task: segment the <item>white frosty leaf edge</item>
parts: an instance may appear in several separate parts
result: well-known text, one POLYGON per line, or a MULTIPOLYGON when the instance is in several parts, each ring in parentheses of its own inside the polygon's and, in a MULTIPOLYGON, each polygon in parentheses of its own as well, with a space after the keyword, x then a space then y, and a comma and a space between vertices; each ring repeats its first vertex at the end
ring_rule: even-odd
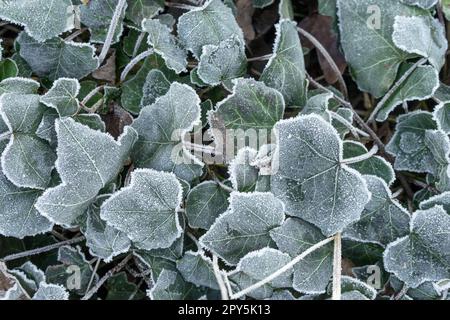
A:
MULTIPOLYGON (((179 219, 177 214, 181 209, 182 202, 183 198, 183 189, 181 184, 175 174, 171 172, 161 171, 156 170, 147 168, 137 168, 131 173, 129 185, 122 188, 116 192, 103 203, 100 209, 102 213, 103 207, 112 200, 116 198, 121 195, 124 191, 132 190, 134 188, 136 181, 136 177, 135 177, 137 173, 162 174, 167 175, 173 177, 176 182, 178 191, 177 194, 177 199, 178 205, 175 209, 177 234, 175 241, 183 234, 183 229, 180 224, 179 219)), ((120 230, 117 226, 112 224, 109 220, 105 220, 108 226, 109 226, 119 230, 127 234, 126 230, 120 230)), ((173 243, 168 246, 159 248, 162 249, 169 248, 173 243)), ((134 241, 133 238, 129 240, 134 241)), ((103 219, 102 215, 99 216, 103 219)), ((127 235, 128 239, 130 237, 127 235)))
MULTIPOLYGON (((86 128, 86 130, 93 130, 103 133, 105 138, 109 139, 119 146, 123 146, 121 140, 126 136, 127 136, 129 131, 134 132, 137 137, 138 133, 130 126, 126 126, 122 134, 116 140, 111 134, 107 132, 103 132, 99 130, 93 129, 83 124, 76 122, 77 124, 82 126, 86 128)), ((41 215, 47 218, 51 222, 55 224, 59 224, 56 220, 51 217, 41 208, 40 209, 37 203, 36 203, 35 207, 41 215)), ((46 189, 40 197, 44 197, 55 188, 62 186, 66 186, 69 184, 63 180, 60 185, 50 188, 46 189)), ((60 157, 58 157, 55 163, 55 167, 58 172, 60 172, 61 168, 59 164, 60 157)), ((58 133, 59 124, 61 120, 57 119, 55 122, 55 129, 58 133)), ((66 117, 62 119, 69 119, 75 123, 75 121, 71 118, 66 117)), ((91 199, 94 199, 98 194, 94 194, 91 199)), ((59 145, 56 153, 58 154, 59 145)), ((70 225, 66 227, 71 227, 70 225)))
POLYGON ((433 114, 433 120, 437 123, 437 127, 439 131, 441 131, 445 132, 445 131, 442 127, 438 117, 438 112, 448 104, 450 103, 450 101, 442 101, 437 105, 436 105, 434 110, 432 114, 433 114))
MULTIPOLYGON (((76 98, 80 92, 81 86, 78 80, 78 79, 73 78, 61 77, 54 82, 51 89, 50 90, 56 87, 60 82, 65 81, 75 82, 76 84, 76 90, 74 97, 76 98)), ((58 110, 56 106, 52 103, 46 102, 45 99, 42 98, 46 96, 47 95, 41 96, 40 102, 47 106, 56 110, 58 110)))
MULTIPOLYGON (((247 151, 249 154, 249 158, 250 162, 257 156, 257 151, 254 149, 250 147, 245 147, 241 149, 240 149, 237 154, 235 158, 231 161, 228 168, 228 172, 233 189, 238 190, 237 174, 236 170, 238 165, 243 165, 245 160, 243 157, 246 153, 247 151)), ((252 166, 249 162, 248 166, 252 166)), ((257 169, 256 166, 255 169, 257 169)))
MULTIPOLYGON (((38 89, 40 87, 40 83, 35 80, 29 78, 19 77, 14 77, 10 78, 7 78, 0 82, 0 85, 4 84, 8 84, 9 82, 13 83, 16 81, 25 82, 36 85, 36 89, 38 89)), ((0 95, 0 99, 2 96, 4 95, 0 95)))
POLYGON ((376 296, 377 296, 377 292, 374 288, 370 286, 366 283, 358 279, 348 276, 342 276, 342 280, 343 279, 356 284, 362 287, 368 291, 364 293, 360 292, 362 294, 371 300, 375 300, 376 296), (365 294, 370 294, 370 296, 368 296, 365 294))
MULTIPOLYGON (((280 225, 283 223, 286 217, 285 209, 285 205, 282 201, 277 198, 270 192, 260 192, 256 191, 254 192, 244 193, 236 191, 232 191, 228 199, 229 205, 226 211, 221 214, 216 218, 214 222, 208 230, 211 230, 215 225, 219 224, 222 219, 223 219, 232 212, 233 196, 238 195, 244 197, 251 197, 255 195, 268 195, 274 197, 274 200, 280 202, 282 206, 283 216, 279 224, 280 225)), ((228 266, 235 267, 236 265, 229 263, 222 255, 218 254, 216 250, 213 249, 206 246, 203 240, 204 235, 199 238, 199 243, 204 250, 210 252, 223 260, 224 264, 228 266)))
POLYGON ((445 196, 450 196, 450 191, 445 191, 445 192, 435 195, 421 202, 419 206, 421 210, 427 210, 431 208, 424 209, 424 205, 426 205, 442 198, 447 197, 445 196))
MULTIPOLYGON (((53 287, 54 288, 58 288, 62 290, 63 294, 62 300, 69 300, 69 296, 70 296, 66 288, 63 286, 59 284, 48 284, 44 282, 42 282, 39 284, 39 288, 49 288, 53 287)), ((34 297, 33 298, 34 300, 34 297)))

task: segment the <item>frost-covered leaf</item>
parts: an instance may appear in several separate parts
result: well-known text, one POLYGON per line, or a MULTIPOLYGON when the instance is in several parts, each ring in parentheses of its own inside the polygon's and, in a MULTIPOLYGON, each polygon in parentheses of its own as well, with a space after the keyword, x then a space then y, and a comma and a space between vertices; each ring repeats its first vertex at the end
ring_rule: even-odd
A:
POLYGON ((139 300, 143 298, 144 294, 140 291, 138 287, 135 283, 128 281, 126 272, 121 272, 116 274, 109 278, 106 284, 106 288, 108 289, 108 293, 105 300, 139 300))
POLYGON ((38 41, 41 42, 59 35, 64 32, 74 28, 75 17, 71 0, 60 0, 56 1, 38 0, 15 0, 13 1, 0 1, 0 18, 25 27, 26 32, 38 41))
MULTIPOLYGON (((80 6, 80 17, 81 23, 88 27, 91 35, 90 41, 94 43, 104 43, 115 10, 120 0, 91 0, 85 5, 80 6)), ((113 38, 113 43, 118 42, 123 31, 123 24, 122 22, 125 16, 125 11, 127 6, 126 4, 119 18, 119 21, 115 30, 113 38)))
MULTIPOLYGON (((377 176, 381 178, 390 186, 395 180, 395 173, 390 163, 383 158, 379 156, 373 156, 368 159, 355 163, 348 165, 352 168, 365 175, 372 175, 377 176)), ((353 141, 344 141, 343 157, 346 159, 357 157, 367 153, 368 152, 367 148, 363 145, 357 142, 353 141)))
POLYGON ((64 287, 60 285, 41 283, 39 288, 35 295, 34 295, 32 299, 35 300, 68 300, 69 298, 69 294, 64 287))
POLYGON ((84 233, 86 238, 86 244, 89 248, 89 251, 92 255, 102 259, 106 262, 110 262, 112 258, 120 254, 128 251, 131 245, 131 242, 124 232, 122 232, 111 226, 107 225, 106 221, 101 219, 99 213, 95 210, 91 210, 88 215, 86 229, 84 233))
POLYGON ((163 72, 156 69, 152 69, 148 74, 145 80, 143 87, 143 94, 140 105, 143 107, 154 103, 158 97, 165 95, 169 91, 171 83, 167 79, 163 72))
POLYGON ((417 211, 413 214, 410 225, 410 234, 393 242, 387 246, 384 256, 384 264, 387 271, 395 274, 398 278, 406 283, 409 287, 414 288, 427 281, 435 281, 448 278, 450 277, 450 239, 449 235, 450 225, 450 215, 440 206, 436 206, 430 209, 417 211))
POLYGON ((37 201, 36 206, 41 213, 55 223, 68 226, 73 225, 76 219, 85 213, 86 209, 94 200, 99 191, 115 178, 123 166, 137 137, 136 131, 130 127, 126 127, 124 132, 116 142, 111 136, 78 123, 70 118, 56 119, 56 128, 58 143, 56 167, 62 181, 60 185, 46 190, 44 194, 37 201))
MULTIPOLYGON (((380 122, 386 121, 390 113, 398 106, 405 102, 414 101, 419 100, 419 101, 431 98, 439 86, 439 75, 435 68, 431 66, 418 66, 408 78, 391 96, 376 115, 376 120, 380 122)), ((405 63, 399 69, 399 78, 401 78, 408 69, 412 67, 412 63, 405 63)))
POLYGON ((197 286, 207 287, 212 289, 219 290, 219 287, 213 271, 212 263, 209 258, 205 256, 200 252, 195 252, 190 251, 185 253, 181 259, 177 261, 177 268, 185 280, 194 284, 197 286))
POLYGON ((181 185, 173 174, 146 169, 140 169, 134 171, 131 176, 130 184, 119 191, 102 204, 100 216, 110 225, 125 233, 134 243, 139 248, 148 250, 168 247, 179 237, 182 230, 179 224, 177 213, 181 203, 182 191, 181 185))
POLYGON ((211 127, 222 132, 226 129, 265 129, 270 130, 277 121, 281 119, 284 113, 285 105, 283 97, 278 91, 267 86, 263 83, 252 79, 245 79, 241 78, 233 80, 233 93, 217 104, 215 110, 209 113, 209 122, 211 127))
POLYGON ((80 85, 77 79, 72 79, 64 78, 60 78, 54 82, 52 87, 46 94, 42 96, 40 101, 49 107, 56 109, 60 117, 75 115, 79 108, 79 102, 77 98, 80 90, 80 85))
POLYGON ((341 300, 373 300, 376 298, 377 294, 376 290, 371 287, 367 284, 357 279, 347 276, 343 276, 341 279, 341 287, 342 295, 341 300))
POLYGON ((187 61, 186 56, 188 55, 178 42, 177 38, 171 34, 171 29, 156 19, 145 19, 142 23, 142 27, 145 32, 148 32, 148 37, 147 39, 148 43, 154 50, 158 54, 163 58, 166 63, 167 67, 178 73, 186 71, 187 61))
POLYGON ((444 102, 443 102, 436 106, 434 111, 433 113, 433 117, 437 123, 438 129, 441 130, 447 134, 450 134, 450 103, 444 102))
POLYGON ((386 150, 396 157, 394 165, 394 169, 415 172, 423 172, 434 173, 438 165, 430 149, 425 140, 427 130, 436 130, 436 125, 431 113, 422 111, 416 111, 398 117, 397 121, 396 130, 394 135, 387 146, 386 150))
POLYGON ((278 11, 281 20, 282 19, 291 19, 291 21, 294 17, 294 13, 293 9, 292 2, 291 0, 280 0, 278 11))
POLYGON ((218 45, 205 45, 202 50, 202 52, 198 66, 198 75, 204 83, 212 85, 218 85, 222 82, 226 82, 244 75, 246 71, 247 63, 244 46, 241 40, 238 36, 234 36, 223 41, 218 45))
POLYGON ((238 25, 232 13, 231 9, 220 0, 209 0, 202 6, 185 13, 179 18, 178 27, 178 33, 181 41, 189 51, 193 53, 196 58, 201 57, 203 45, 218 45, 223 41, 235 35, 244 43, 242 31, 238 25))
MULTIPOLYGON (((333 244, 328 244, 323 247, 319 248, 296 264, 294 266, 294 272, 293 285, 294 289, 302 293, 309 294, 315 294, 324 293, 329 282, 332 274, 333 244)), ((300 219, 294 218, 289 218, 279 227, 272 230, 270 234, 280 250, 287 253, 293 258, 300 254, 317 243, 325 239, 325 238, 318 228, 300 219)))
POLYGON ((399 0, 402 2, 409 5, 414 5, 424 9, 430 9, 439 1, 437 0, 399 0))
POLYGON ((440 70, 445 62, 445 57, 448 46, 444 29, 442 25, 438 20, 428 16, 414 16, 410 17, 400 16, 396 16, 394 24, 392 38, 395 45, 399 48, 411 54, 417 54, 426 58, 428 58, 429 62, 438 70, 440 70))
POLYGON ((186 214, 189 226, 195 228, 209 229, 219 215, 226 211, 228 204, 228 200, 229 193, 226 191, 215 182, 211 181, 205 181, 194 187, 189 193, 186 200, 186 214))
POLYGON ((142 25, 142 21, 147 18, 148 19, 152 18, 164 9, 164 0, 128 0, 128 7, 126 13, 126 17, 132 21, 133 21, 135 25, 140 27, 142 25))
POLYGON ((47 142, 35 136, 34 134, 42 118, 45 107, 39 103, 39 95, 29 94, 24 94, 8 93, 0 97, 0 113, 11 134, 9 143, 2 154, 1 163, 3 172, 9 180, 19 187, 41 189, 46 189, 50 181, 51 172, 54 167, 54 163, 56 159, 54 152, 47 142))
POLYGON ((0 81, 1 81, 8 78, 16 77, 18 74, 18 68, 16 64, 13 60, 9 59, 4 59, 6 60, 0 61, 0 81))
POLYGON ((408 212, 393 198, 388 186, 384 180, 374 176, 367 175, 363 177, 366 181, 368 188, 372 195, 371 199, 366 205, 359 221, 352 224, 345 229, 344 236, 353 239, 357 241, 377 243, 384 246, 395 240, 408 234, 410 217, 408 212))
POLYGON ((153 300, 194 300, 200 298, 204 293, 204 291, 195 287, 195 285, 184 281, 183 277, 176 271, 172 271, 167 269, 163 269, 160 274, 155 284, 151 289, 147 291, 147 295, 153 300))
POLYGON ((18 77, 13 78, 9 78, 4 80, 0 82, 0 95, 7 93, 30 94, 36 93, 40 86, 39 83, 34 80, 18 77))
POLYGON ((321 116, 326 122, 331 122, 331 114, 329 111, 329 101, 334 96, 330 93, 323 93, 325 94, 320 94, 310 97, 306 103, 306 105, 302 108, 301 113, 303 115, 315 114, 321 116))
MULTIPOLYGON (((289 255, 275 249, 269 248, 264 248, 257 251, 254 251, 247 254, 240 260, 236 268, 237 273, 232 275, 230 279, 236 283, 241 290, 245 289, 255 283, 267 277, 278 270, 283 267, 291 261, 289 255)), ((291 269, 282 274, 262 287, 252 291, 247 294, 250 297, 257 299, 263 299, 271 296, 274 288, 288 288, 292 286, 292 276, 293 270, 291 269)))
POLYGON ((274 45, 273 55, 268 62, 261 76, 260 80, 272 87, 278 90, 283 94, 287 106, 303 106, 306 101, 307 95, 307 86, 305 66, 302 48, 296 25, 293 21, 287 20, 282 20, 276 26, 276 37, 274 45))
POLYGON ((386 0, 337 0, 339 23, 341 38, 341 43, 348 63, 352 70, 352 74, 361 90, 366 91, 378 98, 384 95, 395 81, 400 64, 408 58, 414 56, 403 51, 395 46, 392 40, 393 27, 396 16, 405 16, 428 15, 428 11, 406 5, 398 1, 386 0))
POLYGON ((14 237, 22 239, 26 236, 33 236, 37 234, 44 233, 51 230, 53 224, 46 219, 45 217, 41 216, 34 206, 35 202, 42 192, 38 190, 19 188, 13 184, 2 174, 0 174, 0 233, 1 235, 14 237))
POLYGON ((58 254, 58 260, 62 264, 49 266, 46 270, 45 274, 47 279, 47 282, 64 286, 78 294, 83 295, 86 291, 92 276, 94 285, 98 279, 98 275, 93 275, 93 269, 90 263, 86 259, 80 247, 75 248, 68 246, 59 247, 58 254))
POLYGON ((271 193, 242 193, 232 192, 230 199, 230 205, 227 211, 218 218, 205 235, 200 238, 200 242, 204 247, 220 256, 223 260, 232 265, 236 265, 243 256, 252 251, 258 250, 268 246, 272 246, 273 242, 269 234, 270 230, 280 225, 284 219, 284 207, 281 201, 277 200, 271 193))
POLYGON ((437 205, 442 206, 445 211, 450 214, 450 192, 445 192, 438 195, 436 195, 420 203, 420 208, 421 210, 425 210, 430 209, 437 205))
POLYGON ((47 77, 51 80, 56 80, 62 77, 81 79, 86 76, 98 67, 98 60, 95 56, 95 48, 88 44, 77 43, 56 38, 40 43, 35 40, 22 31, 17 40, 20 45, 20 54, 30 66, 35 74, 41 77, 47 77))
POLYGON ((186 133, 190 131, 200 120, 200 100, 194 90, 188 86, 173 81, 168 92, 156 100, 154 104, 144 107, 141 111, 140 115, 134 122, 132 126, 139 133, 139 139, 134 148, 132 157, 135 162, 137 167, 151 168, 157 170, 174 172, 180 178, 187 181, 191 181, 202 174, 202 164, 191 155, 185 148, 181 141, 186 133))
POLYGON ((275 161, 278 169, 272 177, 271 186, 273 193, 284 202, 288 214, 301 218, 319 227, 325 235, 332 235, 342 230, 351 223, 359 219, 365 205, 371 197, 365 182, 361 175, 343 163, 342 154, 342 142, 333 127, 317 115, 309 115, 281 121, 275 126, 278 146, 275 157, 275 161))
POLYGON ((249 148, 244 148, 239 150, 235 158, 231 162, 229 166, 229 170, 230 180, 234 189, 241 192, 250 192, 255 191, 255 188, 258 181, 259 173, 259 169, 252 164, 255 159, 257 155, 257 151, 253 149, 249 148))

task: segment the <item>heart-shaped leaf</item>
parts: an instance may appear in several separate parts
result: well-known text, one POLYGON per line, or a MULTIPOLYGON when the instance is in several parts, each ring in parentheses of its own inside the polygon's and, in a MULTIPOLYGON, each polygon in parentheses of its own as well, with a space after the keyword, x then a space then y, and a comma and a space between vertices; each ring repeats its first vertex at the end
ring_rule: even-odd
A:
POLYGON ((42 96, 40 101, 49 107, 56 109, 60 117, 68 116, 72 116, 78 111, 79 107, 79 102, 77 98, 80 90, 80 85, 77 79, 72 79, 64 78, 60 78, 54 82, 52 88, 43 96, 42 96))

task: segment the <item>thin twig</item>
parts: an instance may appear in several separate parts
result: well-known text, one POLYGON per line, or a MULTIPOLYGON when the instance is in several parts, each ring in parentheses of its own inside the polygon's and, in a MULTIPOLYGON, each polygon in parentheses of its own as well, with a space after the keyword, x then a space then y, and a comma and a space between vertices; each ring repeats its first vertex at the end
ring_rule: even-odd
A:
POLYGON ((213 259, 213 270, 218 284, 220 289, 221 295, 222 300, 229 300, 228 291, 226 286, 222 277, 222 274, 219 268, 218 263, 218 259, 216 255, 214 254, 212 255, 213 259))
POLYGON ((359 135, 366 137, 370 137, 369 134, 359 129, 354 127, 349 121, 337 113, 332 111, 330 111, 331 116, 337 121, 339 122, 347 128, 355 138, 359 139, 360 138, 359 135))
POLYGON ((99 85, 101 86, 96 87, 91 91, 87 94, 81 102, 82 105, 86 106, 89 101, 98 93, 102 90, 103 90, 105 86, 103 85, 99 85))
POLYGON ((334 238, 334 242, 333 265, 333 273, 332 296, 332 300, 341 300, 341 285, 342 263, 342 247, 341 234, 339 231, 334 238))
POLYGON ((75 38, 79 36, 87 30, 88 30, 87 28, 84 28, 80 29, 76 31, 72 34, 68 36, 63 40, 67 41, 71 41, 75 39, 75 38))
POLYGON ((54 244, 39 248, 22 252, 19 253, 6 256, 0 259, 0 261, 6 262, 35 255, 36 255, 50 251, 56 249, 65 245, 69 245, 81 242, 85 240, 85 236, 81 236, 79 237, 60 242, 54 244))
POLYGON ((307 256, 316 250, 333 241, 336 237, 330 237, 319 242, 312 246, 296 257, 287 264, 273 273, 267 277, 257 282, 249 287, 234 294, 230 295, 230 299, 237 299, 243 296, 256 289, 257 289, 273 280, 284 273, 288 271, 296 264, 302 260, 307 256))
POLYGON ((101 260, 102 259, 96 258, 96 263, 91 276, 87 287, 85 293, 86 294, 89 290, 90 289, 94 279, 97 273, 97 271, 99 267, 101 260))
POLYGON ((423 58, 418 61, 406 71, 404 75, 397 81, 380 101, 372 112, 367 121, 367 123, 370 123, 374 121, 374 119, 385 104, 392 96, 397 90, 409 77, 418 67, 424 64, 427 60, 426 58, 423 58))
POLYGON ((270 59, 273 55, 274 54, 268 54, 266 55, 265 55, 257 57, 248 58, 247 60, 248 62, 259 61, 265 61, 270 59))
POLYGON ((126 4, 126 0, 119 0, 114 12, 108 31, 103 47, 98 59, 99 59, 99 66, 102 64, 108 53, 114 37, 115 33, 117 27, 125 6, 126 4))
POLYGON ((311 34, 305 30, 299 27, 297 27, 298 32, 310 41, 323 56, 331 67, 333 71, 336 75, 337 76, 340 89, 343 94, 345 99, 348 99, 348 90, 345 81, 339 68, 331 56, 328 52, 318 40, 311 34))
POLYGON ((379 147, 376 145, 374 145, 370 151, 364 154, 352 158, 346 159, 343 160, 342 163, 347 164, 352 164, 360 162, 368 159, 374 156, 379 151, 379 147))
POLYGON ((95 286, 82 297, 81 300, 89 300, 101 287, 108 279, 123 268, 125 267, 125 266, 133 256, 134 255, 130 254, 124 258, 121 262, 111 269, 97 282, 95 286))
POLYGON ((127 76, 134 66, 138 64, 139 62, 152 54, 153 54, 153 49, 149 49, 149 50, 143 52, 138 55, 131 60, 124 69, 120 77, 120 82, 124 82, 127 76))

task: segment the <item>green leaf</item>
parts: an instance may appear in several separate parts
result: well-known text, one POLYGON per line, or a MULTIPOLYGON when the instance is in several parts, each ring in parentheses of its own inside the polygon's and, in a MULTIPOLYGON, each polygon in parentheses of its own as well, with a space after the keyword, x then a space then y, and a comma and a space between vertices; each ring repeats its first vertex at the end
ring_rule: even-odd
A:
POLYGON ((4 95, 2 94, 6 93, 31 94, 36 93, 40 86, 40 84, 34 80, 18 77, 10 78, 4 80, 0 82, 0 95, 4 95))
MULTIPOLYGON (((325 292, 332 275, 333 244, 328 244, 318 249, 303 259, 294 266, 294 271, 293 286, 295 290, 305 294, 320 294, 325 292)), ((273 229, 270 234, 280 250, 287 253, 294 258, 315 244, 325 239, 325 238, 318 228, 300 219, 294 218, 289 218, 283 223, 281 227, 273 229)))
POLYGON ((433 117, 437 123, 437 125, 438 129, 446 133, 446 134, 450 134, 450 103, 445 102, 441 102, 440 104, 436 106, 434 111, 433 113, 433 117))
POLYGON ((307 97, 307 86, 305 66, 302 48, 296 25, 293 21, 287 20, 282 20, 276 26, 276 37, 274 45, 273 55, 268 62, 260 78, 265 84, 278 90, 283 94, 287 106, 296 106, 300 107, 305 104, 307 97))
POLYGON ((16 77, 18 74, 18 68, 14 60, 10 59, 6 59, 1 61, 0 62, 0 81, 10 78, 16 77))
POLYGON ((94 200, 99 191, 115 178, 122 168, 124 162, 127 158, 134 143, 137 139, 137 134, 134 129, 127 127, 117 141, 111 136, 78 123, 70 118, 56 119, 56 128, 58 143, 56 167, 62 181, 60 185, 46 190, 44 194, 37 200, 36 207, 41 213, 55 223, 67 226, 73 226, 77 218, 83 215, 88 207, 94 200))
POLYGON ((108 291, 107 295, 105 299, 108 300, 139 300, 143 298, 144 294, 140 291, 138 287, 135 283, 128 281, 126 272, 121 272, 116 274, 109 278, 106 284, 108 291))
POLYGON ((177 261, 177 268, 185 280, 194 284, 197 286, 207 287, 216 290, 220 290, 213 270, 212 263, 202 252, 197 252, 187 251, 181 259, 177 261))
POLYGON ((450 228, 450 215, 440 206, 436 206, 430 209, 417 211, 413 214, 410 225, 410 234, 391 243, 387 247, 384 256, 384 263, 386 270, 394 274, 411 288, 415 288, 427 281, 435 281, 448 278, 450 277, 450 238, 448 235, 450 228))
POLYGON ((35 40, 22 31, 17 40, 20 45, 20 54, 30 66, 34 73, 41 77, 47 77, 52 81, 63 77, 80 79, 88 75, 98 67, 98 60, 95 56, 95 48, 88 44, 77 43, 56 38, 40 43, 35 40))
POLYGON ((269 234, 270 230, 282 224, 284 217, 284 207, 282 202, 277 199, 270 193, 242 193, 232 192, 230 199, 230 205, 227 211, 219 217, 211 227, 200 239, 200 243, 207 249, 215 253, 227 263, 231 265, 236 265, 243 256, 252 251, 258 250, 268 246, 273 246, 273 242, 269 234))
POLYGON ((203 82, 210 85, 218 85, 222 82, 226 82, 244 75, 247 68, 247 61, 243 44, 238 36, 234 36, 223 41, 218 45, 205 45, 202 50, 202 52, 198 66, 198 75, 203 82))
POLYGON ((288 214, 301 218, 319 227, 324 234, 329 236, 341 231, 351 223, 359 220, 364 207, 371 197, 366 184, 359 173, 345 165, 342 158, 342 143, 335 129, 328 123, 316 115, 309 115, 281 121, 275 127, 278 149, 274 160, 278 168, 271 181, 272 192, 285 203, 288 214))
POLYGON ((228 204, 228 199, 229 193, 226 191, 215 182, 211 181, 205 181, 194 187, 189 193, 186 200, 186 214, 189 226, 193 228, 209 229, 219 215, 226 211, 228 204))
POLYGON ((16 0, 12 1, 0 1, 0 18, 25 27, 25 31, 39 42, 50 39, 74 28, 75 17, 72 6, 72 2, 68 0, 49 1, 45 0, 16 0))
POLYGON ((155 284, 151 289, 147 291, 147 295, 153 300, 195 300, 201 297, 204 293, 201 289, 197 289, 194 284, 189 283, 185 282, 181 275, 177 272, 166 269, 163 269, 160 274, 155 284))
POLYGON ((167 79, 163 72, 156 69, 152 69, 148 74, 145 80, 143 87, 143 94, 142 99, 140 105, 144 107, 155 103, 156 99, 164 95, 169 91, 171 83, 167 79))
POLYGON ((413 54, 417 54, 428 59, 431 64, 439 71, 445 63, 445 58, 448 45, 444 28, 440 22, 430 16, 414 16, 410 17, 396 16, 393 28, 392 40, 396 46, 406 52, 413 54))
POLYGON ((229 166, 229 170, 230 180, 234 189, 241 192, 251 192, 255 191, 256 185, 258 181, 259 175, 259 170, 256 166, 252 165, 257 155, 257 151, 253 149, 247 147, 239 150, 235 158, 231 162, 229 166))
POLYGON ((177 74, 188 70, 186 69, 187 63, 187 54, 178 42, 177 38, 171 34, 171 29, 157 20, 155 19, 145 19, 142 23, 142 27, 145 32, 148 32, 148 36, 147 40, 149 45, 154 48, 152 49, 163 58, 168 68, 174 70, 177 74))
POLYGON ((430 9, 434 6, 435 6, 438 1, 439 0, 399 0, 402 2, 409 5, 414 5, 424 9, 430 9))
POLYGON ((78 112, 79 106, 79 102, 77 98, 80 90, 80 85, 77 79, 72 79, 64 78, 60 78, 54 82, 52 87, 46 94, 41 97, 40 101, 49 107, 56 109, 60 117, 68 116, 72 116, 78 112))
POLYGON ((280 0, 279 9, 278 8, 280 18, 281 20, 284 19, 288 19, 293 20, 294 18, 294 13, 293 9, 292 2, 291 0, 280 0))
POLYGON ((395 240, 408 234, 409 226, 410 216, 406 209, 401 206, 396 200, 392 198, 392 194, 388 186, 384 180, 374 176, 367 175, 363 177, 367 181, 368 188, 372 195, 371 199, 366 205, 359 221, 356 222, 347 227, 344 232, 344 237, 350 238, 357 241, 375 243, 384 246, 395 240))
POLYGON ((351 69, 353 77, 357 83, 360 90, 368 92, 378 98, 384 95, 389 89, 397 77, 399 65, 409 58, 414 56, 403 51, 395 46, 392 40, 392 35, 394 28, 395 17, 401 15, 406 16, 429 15, 426 11, 403 4, 398 1, 386 0, 337 0, 339 23, 341 38, 341 43, 346 59, 351 69))
POLYGON ((143 19, 149 19, 154 17, 164 9, 164 0, 128 0, 128 7, 126 13, 126 17, 132 21, 136 26, 141 27, 143 19))
POLYGON ((447 191, 438 195, 433 196, 422 202, 421 202, 419 206, 421 210, 427 210, 432 208, 437 205, 442 206, 444 210, 448 213, 450 212, 450 192, 447 191))
POLYGON ((377 293, 374 289, 367 284, 357 279, 346 276, 341 277, 341 287, 342 295, 341 300, 375 300, 377 293))
POLYGON ((189 153, 182 142, 185 134, 193 129, 196 124, 199 124, 200 118, 200 100, 194 90, 190 87, 177 82, 173 82, 170 87, 169 91, 163 96, 157 99, 154 104, 144 107, 141 111, 140 115, 134 122, 132 126, 139 133, 139 139, 133 151, 132 157, 137 167, 151 168, 156 170, 173 172, 180 178, 189 182, 202 174, 202 164, 189 153))
POLYGON ((134 171, 131 175, 130 184, 119 191, 102 204, 100 216, 110 225, 125 233, 134 243, 139 248, 147 250, 169 247, 180 235, 182 231, 178 221, 177 212, 181 206, 182 189, 180 184, 174 175, 170 173, 160 172, 148 169, 140 169, 134 171))
POLYGON ((219 0, 209 0, 202 6, 183 14, 178 21, 178 32, 180 40, 188 50, 192 52, 197 59, 202 55, 202 48, 206 45, 214 45, 218 46, 221 42, 235 35, 244 43, 242 31, 236 21, 230 8, 219 0))

